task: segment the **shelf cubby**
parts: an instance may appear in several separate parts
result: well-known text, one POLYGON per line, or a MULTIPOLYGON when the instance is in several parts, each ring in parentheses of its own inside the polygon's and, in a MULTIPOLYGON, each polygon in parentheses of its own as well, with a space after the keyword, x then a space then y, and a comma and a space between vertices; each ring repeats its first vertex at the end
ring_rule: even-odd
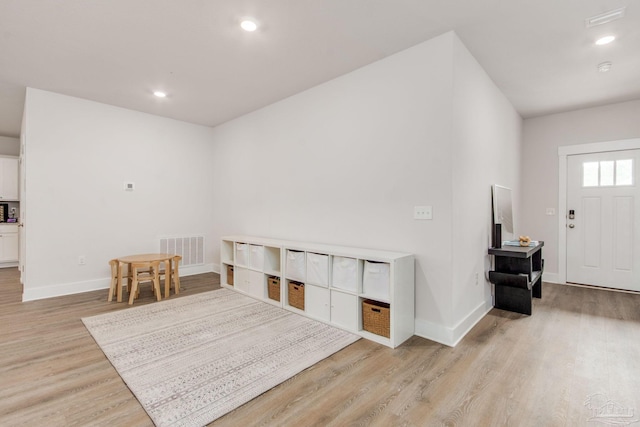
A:
POLYGON ((411 254, 301 242, 246 236, 227 236, 222 238, 221 254, 222 262, 221 282, 222 286, 286 309, 335 326, 390 347, 395 348, 414 334, 414 258, 411 254), (388 306, 390 336, 383 336, 364 330, 362 302, 366 300, 373 300, 388 306), (277 277, 280 282, 280 301, 269 298, 269 277, 277 277), (227 284, 227 265, 234 267, 234 286, 227 284), (290 283, 299 283, 298 289, 289 294, 290 283))
POLYGON ((230 264, 234 264, 234 242, 230 241, 222 240, 221 247, 221 257, 222 263, 230 264))

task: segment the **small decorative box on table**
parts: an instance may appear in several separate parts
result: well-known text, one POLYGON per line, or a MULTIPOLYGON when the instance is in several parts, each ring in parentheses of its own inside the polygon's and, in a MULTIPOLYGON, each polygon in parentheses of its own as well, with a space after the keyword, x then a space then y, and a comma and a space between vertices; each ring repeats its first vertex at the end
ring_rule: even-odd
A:
POLYGON ((495 270, 489 272, 489 279, 495 286, 495 294, 494 307, 505 310, 532 315, 532 297, 541 298, 542 294, 542 275, 544 263, 541 249, 545 242, 540 241, 534 246, 504 246, 500 248, 489 248, 489 254, 494 256, 494 264, 495 270))

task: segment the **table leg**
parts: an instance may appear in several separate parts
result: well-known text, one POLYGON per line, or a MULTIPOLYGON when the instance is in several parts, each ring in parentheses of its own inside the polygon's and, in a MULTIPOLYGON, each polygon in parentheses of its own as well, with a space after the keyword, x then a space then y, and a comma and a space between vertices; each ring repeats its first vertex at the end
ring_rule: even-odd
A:
POLYGON ((170 294, 171 275, 172 271, 172 261, 173 260, 169 259, 165 261, 165 298, 169 298, 170 294))
POLYGON ((122 282, 122 271, 123 265, 124 264, 119 261, 118 260, 117 267, 117 282, 116 286, 117 290, 117 302, 122 302, 122 287, 123 289, 122 282))

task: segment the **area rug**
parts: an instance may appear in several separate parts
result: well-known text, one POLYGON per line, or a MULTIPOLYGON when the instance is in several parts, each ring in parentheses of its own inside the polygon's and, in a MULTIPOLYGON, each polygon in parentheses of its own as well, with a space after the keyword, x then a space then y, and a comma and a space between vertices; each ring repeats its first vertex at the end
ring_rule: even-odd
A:
POLYGON ((157 426, 202 426, 218 418, 359 339, 358 336, 226 289, 222 289, 183 297, 81 319, 94 339, 157 426))

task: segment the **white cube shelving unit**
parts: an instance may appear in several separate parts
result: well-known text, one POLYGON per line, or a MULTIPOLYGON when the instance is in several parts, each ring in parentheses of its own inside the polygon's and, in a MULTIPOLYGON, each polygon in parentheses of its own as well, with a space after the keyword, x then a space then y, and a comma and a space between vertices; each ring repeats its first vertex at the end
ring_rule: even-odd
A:
POLYGON ((221 239, 221 285, 258 299, 341 328, 390 347, 395 348, 414 334, 414 258, 412 254, 274 239, 249 236, 226 236, 221 239), (386 337, 366 331, 363 327, 362 303, 365 299, 389 304, 390 322, 390 336, 386 337), (288 282, 304 283, 304 310, 290 306, 288 299, 288 282), (280 301, 269 299, 268 286, 268 277, 277 277, 280 282, 280 301), (233 286, 227 276, 227 267, 233 268, 234 273, 233 286))

